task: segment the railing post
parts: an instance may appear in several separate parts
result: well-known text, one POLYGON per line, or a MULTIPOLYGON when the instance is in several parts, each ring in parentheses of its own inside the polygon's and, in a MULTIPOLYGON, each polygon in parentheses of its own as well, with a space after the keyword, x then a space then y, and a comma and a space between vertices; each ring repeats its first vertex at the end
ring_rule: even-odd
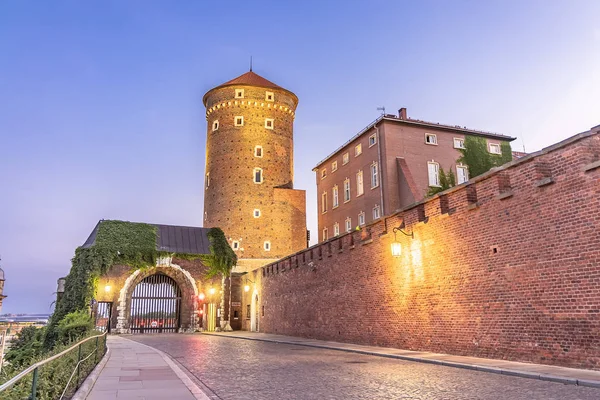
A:
POLYGON ((98 347, 98 345, 99 337, 96 337, 95 344, 95 348, 94 361, 94 365, 98 364, 97 363, 98 347))
POLYGON ((37 366, 34 370, 33 374, 32 385, 31 400, 36 400, 36 393, 38 377, 38 368, 37 366))
POLYGON ((78 351, 77 370, 77 375, 76 386, 77 390, 79 388, 80 372, 81 351, 81 342, 78 347, 78 351))

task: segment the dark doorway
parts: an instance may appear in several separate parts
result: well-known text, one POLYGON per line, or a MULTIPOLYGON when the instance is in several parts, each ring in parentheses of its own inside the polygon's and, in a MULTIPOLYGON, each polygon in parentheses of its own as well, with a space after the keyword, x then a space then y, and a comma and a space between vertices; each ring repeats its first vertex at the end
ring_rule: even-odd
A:
POLYGON ((153 333, 178 332, 180 325, 181 290, 177 284, 171 277, 160 273, 149 276, 144 279, 134 288, 131 301, 130 328, 132 333, 153 333))
POLYGON ((95 324, 96 330, 103 332, 108 331, 109 334, 111 330, 110 323, 111 323, 112 309, 112 302, 98 302, 96 305, 96 313, 95 324))

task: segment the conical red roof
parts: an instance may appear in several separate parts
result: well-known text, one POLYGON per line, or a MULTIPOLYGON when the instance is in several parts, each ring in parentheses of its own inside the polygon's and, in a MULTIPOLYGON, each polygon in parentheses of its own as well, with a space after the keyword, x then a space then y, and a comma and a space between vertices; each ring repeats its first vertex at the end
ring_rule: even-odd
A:
POLYGON ((270 81, 251 71, 241 74, 240 76, 218 86, 239 85, 247 85, 282 89, 281 87, 270 81))
POLYGON ((217 89, 224 87, 236 85, 244 85, 253 86, 276 89, 284 90, 290 93, 295 98, 297 103, 297 98, 294 93, 274 83, 251 71, 249 71, 229 81, 215 87, 211 89, 204 95, 203 102, 206 106, 206 101, 208 94, 217 89))

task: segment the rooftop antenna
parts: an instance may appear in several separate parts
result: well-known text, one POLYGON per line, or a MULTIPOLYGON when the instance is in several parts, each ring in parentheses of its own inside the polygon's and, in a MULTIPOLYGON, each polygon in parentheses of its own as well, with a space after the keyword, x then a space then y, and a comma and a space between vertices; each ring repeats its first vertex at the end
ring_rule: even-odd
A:
POLYGON ((250 72, 252 72, 252 56, 250 56, 250 72))
POLYGON ((385 106, 381 106, 383 107, 377 107, 378 112, 379 111, 382 111, 382 114, 380 115, 385 115, 385 106))

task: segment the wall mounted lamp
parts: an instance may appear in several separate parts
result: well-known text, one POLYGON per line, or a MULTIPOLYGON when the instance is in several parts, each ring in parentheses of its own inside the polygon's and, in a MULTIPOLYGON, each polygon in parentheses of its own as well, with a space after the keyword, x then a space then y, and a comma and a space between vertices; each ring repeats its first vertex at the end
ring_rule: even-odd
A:
POLYGON ((251 280, 250 280, 247 278, 245 278, 246 285, 245 283, 244 290, 245 292, 249 292, 250 288, 249 284, 247 283, 249 282, 254 284, 255 282, 251 280))
POLYGON ((414 239, 414 232, 408 233, 403 230, 404 228, 405 230, 405 225, 404 220, 401 225, 399 227, 395 227, 393 228, 394 236, 394 241, 391 245, 391 249, 393 257, 400 257, 402 253, 402 247, 400 242, 398 242, 397 237, 397 232, 399 232, 414 239))
POLYGON ((104 288, 105 292, 107 292, 107 293, 111 291, 111 286, 107 284, 104 288))

